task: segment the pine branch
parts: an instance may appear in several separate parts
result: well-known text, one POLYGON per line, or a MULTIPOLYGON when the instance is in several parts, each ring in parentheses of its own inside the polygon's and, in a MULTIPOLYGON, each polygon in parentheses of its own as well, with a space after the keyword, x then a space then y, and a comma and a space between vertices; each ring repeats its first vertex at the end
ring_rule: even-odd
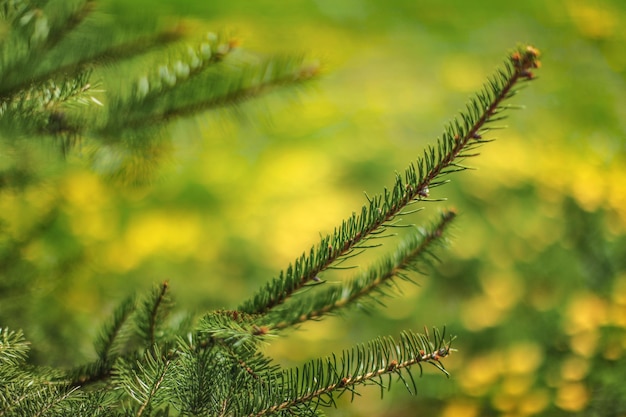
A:
MULTIPOLYGON (((91 45, 96 45, 101 49, 94 51, 93 47, 80 52, 78 56, 74 56, 72 60, 55 68, 52 72, 39 75, 33 80, 36 82, 60 74, 74 73, 79 72, 86 68, 96 69, 109 65, 114 65, 124 60, 131 59, 154 52, 159 52, 165 47, 183 40, 185 34, 179 27, 167 28, 156 33, 152 33, 129 39, 123 39, 116 42, 110 39, 112 34, 105 32, 103 37, 103 27, 87 28, 81 38, 81 42, 85 42, 86 36, 91 45)), ((66 48, 58 48, 50 53, 49 62, 61 62, 68 59, 67 54, 62 53, 68 49, 77 50, 76 45, 70 44, 66 48)))
POLYGON ((175 355, 176 361, 173 378, 178 382, 172 387, 176 394, 177 404, 173 405, 184 413, 195 415, 227 415, 233 403, 237 403, 238 397, 247 397, 252 386, 263 383, 262 376, 268 373, 274 373, 278 371, 277 366, 272 364, 270 360, 256 351, 240 346, 235 348, 221 341, 207 347, 204 341, 192 340, 191 343, 184 342, 180 343, 175 355))
POLYGON ((78 388, 73 388, 62 392, 56 392, 56 390, 50 389, 49 392, 49 398, 46 398, 47 401, 39 407, 36 413, 32 414, 33 417, 38 417, 48 415, 48 412, 53 410, 71 397, 78 388))
POLYGON ((29 349, 29 344, 25 339, 22 331, 14 331, 7 328, 0 328, 0 376, 4 376, 4 373, 7 372, 8 368, 14 368, 19 366, 26 360, 29 349))
POLYGON ((89 82, 90 72, 84 72, 60 80, 48 79, 41 84, 36 84, 25 90, 20 90, 14 95, 7 98, 0 103, 0 126, 4 132, 10 131, 18 133, 43 134, 74 135, 80 130, 77 124, 68 120, 65 115, 64 108, 73 104, 81 104, 94 103, 101 106, 103 104, 90 94, 94 86, 89 82))
POLYGON ((207 74, 208 70, 222 61, 235 50, 235 41, 225 39, 209 32, 205 38, 195 46, 179 47, 169 53, 169 59, 164 60, 162 50, 157 56, 155 62, 145 61, 144 65, 153 68, 150 72, 141 76, 130 86, 131 94, 113 98, 106 123, 94 130, 103 135, 125 128, 134 129, 155 124, 163 124, 165 120, 175 116, 176 109, 184 103, 188 103, 190 97, 207 99, 211 94, 211 89, 200 88, 194 81, 207 74), (181 94, 176 92, 192 83, 191 91, 181 94))
POLYGON ((268 326, 270 330, 280 330, 310 320, 315 320, 351 305, 362 302, 368 298, 380 303, 378 295, 386 295, 384 288, 392 285, 393 279, 398 277, 407 280, 411 280, 407 274, 412 271, 418 271, 419 264, 427 261, 429 257, 435 257, 432 253, 433 247, 442 240, 445 231, 457 215, 452 211, 442 212, 439 222, 427 230, 423 229, 414 234, 410 234, 394 254, 381 262, 377 268, 371 268, 360 276, 345 285, 326 287, 323 292, 311 295, 308 300, 297 299, 297 302, 286 304, 284 309, 275 309, 267 315, 261 318, 261 323, 268 326))
POLYGON ((111 375, 116 360, 123 352, 122 359, 133 358, 144 349, 152 349, 157 347, 157 330, 162 328, 170 307, 170 301, 167 293, 169 288, 168 283, 166 282, 154 288, 150 295, 137 306, 134 297, 130 297, 119 305, 113 315, 112 321, 104 326, 99 336, 94 343, 98 359, 94 362, 79 366, 67 372, 57 380, 72 386, 83 386, 92 384, 108 379, 111 375), (136 346, 137 339, 128 345, 128 341, 134 336, 140 340, 142 346, 136 346), (132 323, 127 323, 133 314, 132 323))
POLYGON ((288 299, 307 284, 316 280, 321 272, 350 255, 373 235, 382 234, 389 227, 394 227, 393 221, 408 205, 428 199, 430 189, 445 183, 444 175, 468 169, 460 163, 465 158, 476 155, 471 152, 478 146, 489 141, 482 138, 484 134, 496 128, 488 125, 501 118, 503 112, 512 107, 501 104, 517 92, 515 86, 521 82, 533 79, 532 69, 539 67, 538 51, 530 46, 518 48, 475 97, 470 100, 465 113, 450 123, 435 147, 429 147, 415 165, 411 164, 404 173, 404 179, 398 174, 393 188, 369 200, 369 204, 362 208, 360 215, 354 214, 330 235, 323 237, 317 246, 312 247, 308 255, 304 254, 250 299, 241 305, 239 310, 250 314, 265 314, 288 299))
POLYGON ((451 340, 445 340, 445 328, 443 334, 435 330, 433 341, 428 335, 409 332, 402 333, 399 342, 390 337, 381 337, 368 343, 343 352, 339 361, 335 355, 330 358, 313 361, 300 368, 291 369, 272 377, 265 386, 259 387, 250 397, 250 402, 242 406, 235 414, 259 417, 286 411, 297 414, 314 409, 319 405, 328 406, 334 404, 335 397, 347 391, 355 395, 355 387, 370 384, 380 385, 382 395, 385 387, 382 377, 395 375, 402 380, 410 392, 416 392, 415 382, 409 368, 416 365, 420 368, 420 376, 422 371, 422 364, 429 363, 448 375, 440 360, 451 353, 451 340))
POLYGON ((158 406, 159 402, 167 401, 164 391, 168 388, 163 384, 166 380, 166 374, 169 372, 172 361, 165 356, 161 354, 160 349, 155 346, 153 350, 147 350, 143 356, 142 360, 138 360, 134 363, 130 363, 124 360, 118 361, 113 372, 113 383, 125 390, 124 391, 139 404, 134 415, 139 417, 152 408, 158 406))
POLYGON ((164 124, 174 119, 184 117, 207 110, 234 105, 282 86, 298 84, 309 79, 317 73, 317 66, 303 63, 303 59, 299 57, 276 57, 260 60, 237 51, 234 44, 225 43, 216 38, 210 43, 203 43, 197 48, 189 48, 186 57, 180 57, 167 65, 160 65, 156 74, 139 78, 133 87, 133 94, 110 105, 107 124, 95 130, 95 134, 106 136, 122 129, 134 129, 164 124))
POLYGON ((103 326, 101 333, 95 343, 96 352, 100 360, 107 361, 117 356, 122 348, 124 343, 129 336, 126 324, 129 318, 136 308, 135 297, 133 296, 124 301, 114 312, 111 322, 103 326))
POLYGON ((163 321, 168 313, 169 307, 169 300, 167 294, 169 287, 167 280, 154 289, 150 297, 145 299, 138 310, 139 317, 137 319, 138 329, 138 333, 147 348, 152 348, 155 344, 157 329, 163 325, 163 321))
POLYGON ((40 52, 50 50, 76 28, 89 14, 93 10, 94 0, 52 0, 46 2, 42 7, 26 6, 18 12, 8 6, 4 7, 5 11, 13 17, 9 38, 2 43, 0 49, 0 73, 3 77, 0 86, 0 100, 30 82, 42 61, 40 52))
POLYGON ((213 343, 218 341, 225 346, 229 346, 234 349, 241 347, 248 349, 255 349, 260 339, 258 336, 262 335, 257 326, 255 326, 251 318, 244 315, 240 315, 236 312, 224 311, 216 311, 205 315, 198 326, 199 338, 202 340, 210 341, 213 343))
MULTIPOLYGON (((160 121, 167 122, 175 118, 183 117, 203 111, 239 104, 252 98, 257 97, 274 89, 307 81, 317 73, 316 66, 302 65, 300 58, 277 58, 265 61, 260 65, 247 65, 237 71, 241 74, 241 79, 231 81, 231 84, 220 84, 220 80, 211 81, 206 87, 215 87, 210 89, 217 92, 213 98, 209 98, 174 109, 168 110, 161 115, 159 120, 155 119, 143 121, 143 123, 160 121), (219 91, 221 86, 226 87, 223 91, 219 91), (257 78, 264 73, 263 79, 257 78), (276 67, 283 67, 277 72, 276 67)), ((177 95, 183 95, 182 91, 177 91, 177 95)))
POLYGON ((189 343, 179 339, 177 349, 170 340, 149 344, 145 342, 151 333, 154 337, 156 327, 161 327, 164 314, 158 310, 163 309, 164 289, 169 288, 165 282, 162 286, 154 289, 150 296, 143 302, 139 312, 134 315, 133 321, 136 334, 143 343, 139 346, 125 346, 126 340, 131 339, 133 335, 125 322, 135 308, 134 297, 125 301, 116 309, 112 322, 104 326, 101 334, 95 343, 98 359, 91 363, 80 366, 66 373, 57 380, 72 386, 85 386, 107 380, 111 375, 117 359, 132 361, 146 348, 161 347, 165 358, 171 361, 177 360, 180 354, 189 351, 199 355, 218 347, 251 376, 257 378, 256 372, 272 368, 255 354, 258 344, 262 337, 251 317, 231 311, 217 311, 206 314, 197 326, 189 343))
POLYGON ((10 50, 0 62, 0 70, 3 76, 0 86, 0 102, 16 97, 28 85, 45 85, 52 79, 69 79, 104 65, 117 63, 125 59, 134 58, 183 39, 184 33, 179 26, 127 39, 119 36, 119 28, 102 26, 102 19, 87 19, 96 9, 95 0, 51 1, 45 8, 31 7, 22 2, 20 8, 15 5, 6 5, 2 6, 14 29, 13 33, 32 20, 47 21, 53 17, 59 30, 46 37, 46 45, 40 46, 25 40, 18 42, 4 41, 3 45, 11 46, 10 50), (22 52, 15 58, 17 51, 22 52))
POLYGON ((20 381, 4 387, 0 393, 0 417, 22 417, 55 416, 60 415, 62 410, 71 407, 72 400, 77 399, 78 395, 78 388, 69 388, 62 386, 51 385, 30 376, 31 377, 25 377, 20 381))
POLYGON ((128 142, 144 143, 148 132, 158 137, 155 127, 163 126, 171 120, 214 108, 234 105, 278 87, 297 84, 315 75, 318 67, 305 63, 301 57, 274 57, 260 59, 237 48, 237 41, 210 33, 194 47, 182 43, 187 34, 184 25, 148 34, 126 36, 131 30, 98 24, 98 18, 87 19, 95 9, 95 0, 52 0, 35 5, 25 3, 20 7, 12 4, 0 5, 0 9, 13 25, 8 37, 0 46, 0 131, 7 133, 7 138, 33 137, 51 134, 58 139, 64 155, 84 138, 88 137, 110 145, 137 134, 144 137, 123 142, 119 147, 122 153, 132 153, 134 147, 128 142), (119 89, 109 88, 106 96, 94 87, 107 80, 107 76, 123 83, 135 78, 135 82, 119 89), (89 103, 103 107, 104 111, 96 111, 93 106, 79 110, 71 107, 75 103, 89 103), (152 64, 154 74, 134 75, 138 68, 150 67, 150 61, 161 60, 152 64), (95 69, 102 80, 91 80, 90 76, 95 69), (214 68, 232 55, 226 64, 214 68), (125 72, 119 75, 122 65, 125 72), (162 61, 169 55, 169 62, 162 61))

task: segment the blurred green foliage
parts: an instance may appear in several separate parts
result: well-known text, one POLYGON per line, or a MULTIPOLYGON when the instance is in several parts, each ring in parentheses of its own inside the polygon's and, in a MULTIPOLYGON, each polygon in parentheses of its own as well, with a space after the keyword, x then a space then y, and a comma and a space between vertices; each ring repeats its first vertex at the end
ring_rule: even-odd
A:
POLYGON ((329 415, 355 416, 388 415, 486 416, 626 415, 626 364, 626 88, 626 8, 622 2, 573 0, 508 2, 331 0, 197 2, 168 0, 155 7, 146 2, 110 2, 111 10, 154 15, 166 22, 204 20, 207 26, 236 33, 246 48, 259 51, 305 51, 320 58, 326 71, 312 88, 294 94, 276 93, 232 110, 220 110, 174 123, 169 129, 174 148, 149 185, 130 187, 103 179, 87 167, 79 151, 54 170, 43 155, 35 162, 44 181, 23 190, 4 188, 0 196, 0 269, 23 284, 17 293, 3 292, 16 285, 0 285, 0 324, 23 329, 33 344, 33 361, 50 364, 70 364, 93 356, 91 343, 101 322, 128 293, 147 290, 155 282, 169 280, 182 312, 235 306, 313 243, 364 203, 362 192, 377 193, 430 143, 516 42, 531 42, 543 52, 539 81, 513 101, 528 108, 511 116, 496 142, 481 149, 482 155, 470 163, 481 169, 454 177, 452 183, 435 191, 433 197, 448 197, 447 203, 430 203, 425 211, 404 218, 405 223, 425 223, 442 204, 455 206, 460 212, 453 246, 430 276, 418 277, 419 287, 401 285, 402 294, 373 315, 352 314, 307 325, 268 346, 266 351, 284 365, 294 364, 385 334, 397 335, 401 329, 444 325, 458 337, 457 352, 447 363, 452 379, 428 372, 418 383, 418 397, 411 397, 397 383, 383 402, 375 389, 365 390, 362 399, 329 415), (17 252, 1 252, 11 245, 17 252))

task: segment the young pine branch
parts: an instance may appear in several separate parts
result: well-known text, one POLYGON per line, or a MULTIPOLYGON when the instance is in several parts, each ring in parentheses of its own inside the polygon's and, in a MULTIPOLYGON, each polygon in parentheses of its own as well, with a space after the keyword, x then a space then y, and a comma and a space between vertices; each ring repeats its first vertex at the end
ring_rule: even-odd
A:
POLYGON ((434 246, 441 242, 444 233, 456 216, 455 212, 447 211, 442 213, 438 222, 429 229, 423 229, 409 236, 392 256, 382 261, 377 268, 371 268, 352 281, 342 286, 329 286, 321 293, 316 293, 305 300, 287 304, 285 308, 275 309, 265 316, 261 316, 260 323, 267 326, 268 330, 279 330, 299 324, 309 320, 316 320, 340 310, 350 305, 362 303, 368 299, 381 303, 377 295, 386 295, 385 288, 393 285, 394 279, 398 277, 407 280, 411 280, 407 273, 411 271, 418 271, 420 264, 426 262, 433 257, 432 251, 434 246))
MULTIPOLYGON (((10 2, 0 6, 0 16, 4 16, 9 30, 0 44, 0 134, 12 140, 50 135, 58 139, 64 155, 84 138, 95 139, 105 146, 121 142, 117 149, 123 154, 150 141, 156 142, 157 130, 172 120, 219 107, 234 105, 285 85, 297 85, 315 76, 318 70, 317 65, 300 56, 273 56, 261 58, 238 48, 237 40, 210 33, 197 41, 190 41, 185 24, 148 34, 134 27, 122 28, 104 23, 95 0, 50 0, 43 2, 10 2), (141 137, 147 132, 156 137, 141 137)), ((156 21, 141 24, 158 26, 156 21)))
POLYGON ((319 274, 348 256, 352 256, 369 239, 384 232, 408 205, 427 199, 431 189, 446 182, 443 178, 448 174, 468 169, 460 163, 466 158, 477 155, 472 150, 489 140, 483 139, 484 134, 494 129, 490 124, 503 118, 502 113, 511 108, 502 103, 516 94, 516 86, 522 82, 532 80, 534 76, 532 70, 540 66, 538 50, 530 46, 519 48, 508 57, 504 64, 477 95, 470 100, 465 112, 448 125, 435 147, 429 147, 417 161, 406 169, 404 177, 397 175, 394 187, 373 198, 368 198, 370 204, 363 206, 360 215, 354 214, 330 235, 324 236, 317 246, 312 247, 308 255, 304 254, 241 306, 240 311, 252 314, 265 314, 283 303, 306 285, 319 279, 319 274))
POLYGON ((189 48, 187 55, 166 65, 160 65, 153 75, 140 77, 133 87, 133 95, 111 104, 108 120, 114 121, 96 130, 95 134, 104 135, 121 128, 132 129, 164 124, 172 120, 212 109, 240 103, 282 86, 298 84, 315 76, 318 70, 317 65, 304 63, 302 57, 272 57, 264 59, 255 59, 238 50, 236 40, 222 41, 209 35, 210 41, 202 43, 198 48, 189 48))
POLYGON ((135 296, 125 299, 114 312, 111 322, 104 325, 100 334, 95 343, 96 352, 100 361, 106 362, 116 357, 119 353, 129 336, 128 326, 127 324, 129 318, 136 308, 135 296))
POLYGON ((162 389, 167 381, 166 378, 172 364, 172 360, 161 354, 159 347, 155 347, 154 350, 146 351, 142 360, 138 360, 133 363, 129 363, 122 360, 117 363, 113 371, 113 383, 124 389, 130 398, 131 398, 140 404, 134 415, 138 417, 142 416, 146 412, 164 402, 167 402, 167 393, 165 389, 162 389))
MULTIPOLYGON (((42 55, 53 49, 60 42, 76 29, 92 11, 95 3, 93 0, 54 0, 40 6, 22 3, 19 7, 12 7, 4 1, 1 7, 5 10, 3 14, 10 18, 10 28, 9 35, 0 43, 0 73, 2 77, 0 84, 0 102, 27 83, 32 82, 43 62, 42 55)), ((53 76, 49 73, 46 78, 53 76)))
POLYGON ((146 298, 138 310, 139 318, 137 321, 138 325, 138 333, 144 343, 146 348, 152 348, 155 344, 157 337, 157 332, 159 328, 163 327, 165 318, 169 312, 170 305, 169 294, 168 295, 169 285, 167 281, 154 288, 150 297, 146 298))
MULTIPOLYGON (((25 339, 22 331, 9 330, 8 328, 0 328, 0 376, 0 380, 4 380, 8 376, 3 373, 12 368, 16 368, 21 365, 26 361, 29 348, 29 344, 25 339)), ((0 381, 0 387, 3 385, 0 381)))
POLYGON ((329 358, 312 361, 300 368, 291 369, 272 376, 268 384, 261 386, 251 395, 249 404, 242 403, 242 407, 234 414, 255 417, 278 414, 283 410, 293 414, 310 412, 319 405, 326 406, 334 405, 336 397, 348 391, 354 396, 356 386, 374 384, 380 386, 382 395, 386 386, 383 377, 387 376, 390 382, 392 376, 396 375, 410 392, 416 393, 416 386, 410 368, 417 365, 422 373, 422 364, 429 363, 448 375, 440 360, 451 353, 451 339, 445 340, 445 328, 443 332, 435 331, 432 341, 428 333, 422 334, 410 332, 402 332, 399 342, 390 337, 381 337, 368 343, 343 352, 338 361, 336 354, 329 358))
POLYGON ((104 325, 95 343, 96 352, 98 357, 96 361, 72 369, 59 379, 71 386, 87 385, 106 380, 110 377, 116 360, 125 356, 132 356, 143 350, 157 349, 162 338, 160 332, 165 326, 164 322, 171 307, 168 291, 170 286, 165 282, 153 289, 149 296, 137 304, 134 297, 127 298, 115 311, 111 322, 104 325))

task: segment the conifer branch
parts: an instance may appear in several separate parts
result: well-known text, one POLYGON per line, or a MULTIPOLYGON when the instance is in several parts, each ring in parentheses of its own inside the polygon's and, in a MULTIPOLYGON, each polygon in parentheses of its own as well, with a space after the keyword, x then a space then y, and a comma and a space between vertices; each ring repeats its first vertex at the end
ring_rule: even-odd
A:
MULTIPOLYGON (((95 0, 52 0, 42 5, 23 4, 20 8, 8 4, 0 8, 14 26, 0 48, 0 130, 12 133, 11 137, 46 135, 58 136, 64 155, 83 138, 89 136, 115 144, 125 132, 133 134, 149 131, 174 119, 213 108, 236 104, 280 86, 297 84, 314 76, 318 70, 315 65, 304 64, 302 58, 286 57, 255 58, 237 49, 237 41, 210 33, 194 47, 177 42, 186 37, 184 25, 129 39, 114 33, 107 39, 100 39, 103 28, 94 24, 95 19, 86 19, 95 8, 95 0), (161 59, 170 54, 170 62, 154 65, 156 75, 137 76, 136 82, 107 97, 93 95, 95 82, 90 80, 91 71, 109 62, 118 63, 128 58, 124 63, 130 68, 137 64, 150 65, 150 60, 161 59), (94 111, 70 111, 71 102, 91 103, 102 106, 102 101, 106 103, 105 113, 94 111), (212 68, 232 55, 236 56, 220 68, 212 68), (150 49, 157 49, 156 53, 152 54, 150 49), (173 43, 173 48, 164 48, 173 43)), ((152 137, 143 137, 139 142, 155 142, 152 137)), ((106 76, 106 69, 97 73, 106 76)), ((112 30, 106 26, 105 33, 112 30)))
POLYGON ((78 124, 69 120, 62 109, 74 103, 79 104, 94 103, 98 105, 103 105, 96 98, 90 95, 93 85, 89 82, 90 72, 84 72, 62 80, 47 79, 44 83, 34 85, 28 89, 19 91, 14 95, 0 102, 0 127, 5 131, 36 134, 75 135, 79 129, 78 124))
MULTIPOLYGON (((122 302, 116 309, 110 322, 104 325, 94 343, 95 350, 98 357, 94 362, 78 366, 66 373, 60 380, 71 386, 84 386, 107 380, 110 376, 115 362, 122 353, 132 356, 136 354, 135 350, 126 345, 134 330, 139 333, 142 340, 146 340, 146 333, 150 331, 151 322, 145 318, 153 315, 142 314, 139 322, 129 323, 130 319, 137 309, 137 303, 133 295, 122 302)), ((152 293, 152 298, 157 297, 161 294, 155 290, 152 293)), ((144 312, 147 308, 148 301, 144 301, 143 306, 144 312)))
POLYGON ((363 206, 360 215, 354 214, 330 235, 323 237, 318 245, 311 248, 308 255, 304 254, 277 277, 267 284, 249 300, 242 304, 239 310, 253 314, 265 314, 288 299, 307 284, 317 279, 320 273, 344 257, 348 256, 374 233, 382 233, 387 228, 395 225, 391 223, 408 205, 427 199, 432 188, 444 184, 444 175, 468 169, 459 162, 473 155, 471 151, 481 144, 488 142, 482 135, 495 128, 487 125, 495 120, 500 120, 501 113, 510 108, 502 103, 516 94, 515 86, 519 83, 533 79, 532 69, 539 67, 538 52, 532 46, 518 48, 476 96, 471 99, 465 112, 449 124, 435 147, 429 147, 417 161, 406 169, 404 178, 398 174, 392 190, 385 189, 383 194, 370 199, 368 205, 363 206))
MULTIPOLYGON (((125 59, 134 58, 183 39, 184 33, 180 27, 167 28, 158 32, 127 39, 117 40, 109 32, 107 36, 102 34, 103 28, 98 26, 81 28, 83 33, 67 41, 67 48, 60 48, 57 44, 68 39, 69 34, 75 33, 78 25, 84 23, 87 17, 96 9, 94 0, 87 0, 76 10, 70 9, 68 18, 62 28, 62 34, 58 33, 53 37, 55 46, 49 45, 42 48, 29 44, 20 46, 23 51, 29 51, 30 55, 23 58, 32 60, 25 63, 18 60, 12 64, 6 58, 0 67, 4 74, 0 87, 0 102, 21 93, 25 85, 44 85, 52 79, 67 79, 69 74, 75 75, 91 71, 104 65, 117 63, 125 59), (11 81, 12 65, 16 68, 15 80, 11 81), (71 60, 68 56, 67 49, 72 50, 71 60)), ((45 12, 36 8, 25 13, 41 17, 45 12)), ((49 7, 55 10, 55 15, 59 14, 58 5, 49 7)), ((66 0, 59 1, 65 8, 70 2, 66 0)), ((16 45, 11 51, 20 51, 16 45)), ((24 9, 20 13, 24 19, 24 9)))
POLYGON ((0 376, 4 376, 4 373, 7 368, 13 368, 18 366, 26 360, 29 349, 29 345, 24 338, 23 332, 11 330, 7 328, 0 328, 0 376))
POLYGON ((252 61, 241 53, 214 69, 214 66, 236 52, 236 44, 233 40, 225 42, 217 38, 210 37, 210 43, 202 43, 199 48, 189 49, 188 56, 176 60, 168 65, 160 65, 157 75, 140 77, 133 87, 134 94, 111 105, 108 119, 116 125, 106 125, 96 130, 96 134, 107 135, 121 127, 125 129, 135 129, 146 126, 162 125, 172 120, 212 109, 236 104, 280 87, 288 85, 294 85, 310 79, 317 73, 317 66, 304 64, 301 57, 270 58, 260 61, 256 60, 252 61))
POLYGON ((451 340, 445 340, 445 328, 443 334, 436 330, 432 342, 429 335, 409 332, 402 333, 399 342, 390 337, 381 337, 368 343, 343 352, 339 361, 335 355, 330 358, 315 360, 300 368, 291 369, 273 377, 266 386, 259 387, 251 397, 251 403, 237 413, 251 417, 270 415, 289 410, 296 413, 305 409, 310 411, 310 404, 333 405, 335 396, 347 391, 354 393, 354 387, 369 384, 379 385, 383 394, 385 385, 381 377, 388 375, 398 375, 405 383, 410 392, 415 392, 415 385, 409 386, 404 379, 403 373, 410 375, 410 379, 414 381, 410 371, 411 367, 417 365, 422 372, 422 364, 429 363, 448 375, 440 360, 452 353, 451 340))
POLYGON ((244 320, 242 315, 240 319, 235 319, 231 313, 227 311, 217 311, 205 315, 198 326, 200 340, 218 340, 223 344, 237 348, 242 347, 249 348, 253 348, 257 345, 260 333, 251 320, 244 320))
MULTIPOLYGON (((62 403, 72 396, 79 388, 71 388, 63 392, 58 392, 52 389, 48 390, 47 394, 49 394, 49 399, 44 403, 40 406, 36 413, 32 414, 33 417, 38 417, 48 415, 48 411, 54 410, 54 408, 62 403)), ((57 414, 56 412, 51 415, 57 414)))
POLYGON ((257 349, 249 349, 242 345, 235 347, 221 340, 216 340, 211 344, 206 344, 204 340, 198 339, 203 335, 197 334, 192 340, 186 341, 180 340, 178 349, 170 355, 175 364, 173 378, 178 382, 173 387, 180 405, 175 407, 180 408, 184 412, 196 415, 232 415, 225 412, 231 409, 233 403, 237 403, 238 397, 249 397, 248 387, 266 383, 265 376, 279 372, 279 368, 268 358, 259 353, 257 349))
POLYGON ((95 342, 96 352, 100 360, 106 361, 117 355, 127 335, 124 331, 124 327, 131 314, 135 311, 136 305, 134 296, 124 301, 114 312, 111 322, 104 326, 99 337, 95 342))
POLYGON ((113 371, 114 383, 124 389, 130 397, 139 404, 135 416, 139 417, 147 410, 158 405, 164 398, 162 394, 167 373, 169 372, 172 361, 160 353, 160 348, 156 346, 151 350, 147 350, 143 356, 142 360, 137 360, 134 364, 128 363, 122 360, 117 363, 113 371))
POLYGON ((345 285, 328 287, 321 293, 316 293, 304 300, 288 304, 282 309, 276 309, 267 315, 262 317, 261 322, 269 325, 269 330, 280 330, 310 320, 316 320, 343 308, 356 303, 368 297, 380 303, 380 301, 374 294, 386 295, 383 288, 391 285, 394 278, 399 277, 406 280, 412 280, 407 276, 408 272, 417 270, 419 263, 425 261, 428 256, 432 256, 432 247, 441 241, 445 231, 456 216, 454 211, 442 212, 440 220, 428 230, 422 229, 416 234, 409 235, 393 256, 383 260, 377 268, 372 268, 345 285))
POLYGON ((160 286, 154 288, 150 295, 137 307, 133 296, 124 301, 115 311, 112 322, 104 326, 99 337, 96 339, 95 346, 98 359, 92 363, 79 366, 67 372, 56 380, 71 386, 84 386, 107 380, 110 376, 121 350, 127 350, 121 359, 133 357, 143 349, 151 350, 157 348, 157 330, 163 327, 163 323, 169 311, 170 306, 168 295, 169 286, 167 282, 163 282, 160 286), (131 335, 132 330, 142 343, 142 347, 132 346, 125 346, 125 342, 131 335), (133 319, 134 329, 128 328, 126 324, 132 313, 136 313, 133 319))
MULTIPOLYGON (((178 348, 167 349, 163 354, 166 359, 172 361, 177 360, 182 353, 189 352, 198 355, 218 347, 226 353, 248 373, 258 379, 256 372, 264 371, 272 368, 267 360, 257 355, 257 345, 263 335, 259 333, 258 327, 254 325, 251 316, 243 315, 233 311, 216 311, 207 314, 203 317, 189 341, 178 340, 178 348)), ((168 341, 162 344, 145 343, 141 346, 124 346, 124 342, 132 335, 127 333, 125 321, 135 308, 133 297, 123 302, 116 310, 112 323, 105 325, 100 336, 95 343, 97 353, 99 357, 95 362, 80 366, 68 372, 59 379, 70 386, 85 386, 106 380, 111 376, 116 360, 130 360, 146 348, 168 345, 168 341), (124 352, 118 352, 124 347, 124 352)), ((142 311, 137 312, 134 318, 137 335, 143 341, 147 340, 147 335, 154 332, 156 327, 162 324, 164 313, 160 311, 163 307, 165 295, 164 290, 169 287, 165 284, 153 290, 150 297, 143 302, 142 311)))
POLYGON ((162 323, 169 307, 166 296, 170 285, 166 281, 154 289, 150 297, 145 300, 139 310, 140 317, 137 321, 139 334, 144 342, 146 343, 146 347, 152 347, 155 343, 155 334, 157 329, 162 323))
POLYGON ((140 55, 144 55, 180 41, 184 39, 184 32, 177 27, 163 29, 157 33, 126 40, 122 43, 112 45, 98 53, 84 56, 69 64, 58 68, 58 72, 65 72, 69 71, 73 72, 78 68, 94 68, 117 63, 123 60, 135 58, 140 55))
POLYGON ((49 51, 76 28, 93 10, 94 0, 81 0, 77 1, 59 0, 52 0, 40 7, 32 4, 18 12, 14 9, 5 8, 6 13, 13 18, 9 38, 0 44, 0 73, 2 77, 0 84, 0 101, 18 89, 32 81, 41 61, 41 51, 49 51))

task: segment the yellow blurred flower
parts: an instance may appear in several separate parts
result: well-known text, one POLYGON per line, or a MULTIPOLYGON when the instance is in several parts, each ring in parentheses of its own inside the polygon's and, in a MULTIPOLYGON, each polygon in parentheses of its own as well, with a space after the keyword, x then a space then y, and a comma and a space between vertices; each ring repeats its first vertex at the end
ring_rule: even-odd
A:
POLYGON ((626 305, 612 304, 610 308, 610 318, 611 324, 619 327, 626 328, 626 305))
POLYGON ((138 217, 131 222, 128 229, 120 242, 113 243, 108 252, 110 265, 115 269, 122 271, 133 268, 146 258, 158 254, 172 258, 191 257, 195 255, 204 240, 202 238, 202 226, 200 218, 195 213, 159 211, 154 211, 138 217))
POLYGON ((580 164, 576 169, 569 173, 572 176, 571 183, 572 194, 582 208, 588 211, 595 211, 605 201, 607 194, 606 173, 599 168, 588 164, 580 164))
POLYGON ((594 330, 607 323, 608 315, 608 302, 597 295, 590 292, 583 291, 574 295, 568 304, 565 315, 565 329, 566 333, 571 335, 585 331, 594 330))
POLYGON ((86 242, 107 240, 113 237, 117 229, 118 220, 116 211, 111 208, 110 191, 100 178, 94 174, 86 171, 79 171, 68 175, 63 180, 60 187, 61 193, 66 203, 64 207, 68 215, 73 233, 86 242))
POLYGON ((547 391, 543 389, 537 389, 529 392, 525 394, 523 398, 521 398, 518 407, 519 414, 526 416, 537 414, 544 410, 548 406, 550 399, 550 397, 547 391))
POLYGON ((506 393, 498 392, 491 397, 491 401, 494 407, 498 410, 504 412, 513 412, 517 407, 518 403, 518 399, 514 396, 506 393))
POLYGON ((493 385, 500 376, 503 368, 503 358, 500 352, 494 352, 489 354, 477 357, 471 360, 467 361, 464 367, 459 368, 458 372, 462 374, 458 379, 461 386, 468 395, 475 396, 483 396, 493 385))
POLYGON ((461 316, 460 318, 463 324, 468 330, 475 331, 495 326, 503 320, 503 312, 498 306, 494 304, 492 299, 487 296, 481 295, 472 298, 463 302, 461 306, 461 316))
POLYGON ((533 385, 535 381, 534 376, 530 375, 509 375, 504 379, 500 385, 500 391, 506 395, 512 396, 519 397, 523 396, 533 385))
POLYGON ((482 75, 484 72, 473 57, 466 55, 447 56, 442 62, 441 73, 446 86, 453 90, 468 93, 476 91, 480 89, 482 85, 482 75))
POLYGON ((439 417, 475 417, 479 416, 480 409, 478 405, 474 402, 469 400, 452 400, 444 406, 444 408, 441 413, 439 417))
POLYGON ((504 310, 509 309, 514 306, 522 295, 524 289, 521 283, 521 279, 515 275, 512 270, 499 272, 489 273, 485 273, 481 275, 480 279, 484 292, 496 308, 504 310))
POLYGON ((578 333, 570 337, 570 343, 572 351, 584 357, 588 358, 592 356, 596 353, 598 345, 598 341, 599 337, 598 331, 594 330, 584 331, 585 332, 578 333))
POLYGON ((505 355, 505 364, 507 372, 513 374, 528 374, 532 373, 540 366, 544 359, 544 353, 540 345, 534 342, 529 341, 515 344, 506 350, 505 355))
POLYGON ((567 411, 576 412, 580 411, 587 405, 589 398, 589 393, 587 387, 582 383, 575 382, 577 383, 566 383, 558 389, 555 404, 560 408, 567 411))
POLYGON ((619 14, 617 10, 613 10, 608 3, 581 1, 566 1, 567 10, 574 24, 582 34, 590 38, 599 39, 607 38, 614 35, 619 22, 618 18, 619 14))
POLYGON ((62 194, 72 209, 91 210, 95 210, 99 209, 109 201, 109 194, 104 186, 100 177, 93 173, 86 171, 81 171, 69 175, 65 177, 61 185, 61 190, 62 194))
POLYGON ((579 381, 585 378, 588 373, 590 367, 589 362, 585 359, 581 357, 577 356, 571 356, 563 360, 561 364, 561 378, 566 381, 579 381))

